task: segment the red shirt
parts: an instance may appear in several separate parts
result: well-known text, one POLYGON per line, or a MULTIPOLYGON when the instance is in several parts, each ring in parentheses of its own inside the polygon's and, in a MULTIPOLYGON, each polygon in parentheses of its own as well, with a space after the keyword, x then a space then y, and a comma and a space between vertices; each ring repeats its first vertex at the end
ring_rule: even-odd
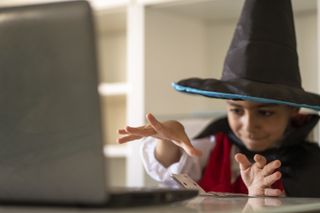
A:
MULTIPOLYGON (((222 192, 239 193, 243 193, 247 194, 248 190, 242 180, 240 174, 232 184, 231 179, 231 157, 233 158, 235 156, 230 156, 231 152, 232 143, 230 141, 228 137, 225 133, 219 133, 215 135, 216 144, 211 152, 206 166, 203 171, 203 174, 201 178, 198 183, 205 191, 210 192, 208 191, 222 192)), ((281 179, 272 185, 272 188, 277 189, 284 190, 283 184, 281 179)))

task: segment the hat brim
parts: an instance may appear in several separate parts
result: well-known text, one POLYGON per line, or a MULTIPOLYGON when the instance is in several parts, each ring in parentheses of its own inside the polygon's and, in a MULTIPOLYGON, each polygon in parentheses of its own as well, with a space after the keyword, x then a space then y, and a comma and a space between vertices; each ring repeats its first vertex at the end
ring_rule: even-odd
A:
POLYGON ((307 92, 302 89, 298 88, 294 88, 282 85, 270 84, 242 79, 237 81, 228 81, 228 82, 215 79, 211 79, 189 78, 172 84, 175 90, 186 93, 200 95, 211 98, 226 99, 237 99, 244 100, 261 103, 282 104, 300 108, 306 108, 318 111, 320 111, 320 96, 311 92, 307 92))

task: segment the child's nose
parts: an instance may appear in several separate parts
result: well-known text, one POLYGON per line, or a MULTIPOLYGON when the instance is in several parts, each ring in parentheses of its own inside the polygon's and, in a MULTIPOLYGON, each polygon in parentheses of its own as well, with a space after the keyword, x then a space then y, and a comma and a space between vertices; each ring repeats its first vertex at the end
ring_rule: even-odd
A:
POLYGON ((258 122, 254 115, 250 113, 249 113, 245 115, 243 119, 243 128, 247 131, 251 131, 257 128, 258 124, 258 122))

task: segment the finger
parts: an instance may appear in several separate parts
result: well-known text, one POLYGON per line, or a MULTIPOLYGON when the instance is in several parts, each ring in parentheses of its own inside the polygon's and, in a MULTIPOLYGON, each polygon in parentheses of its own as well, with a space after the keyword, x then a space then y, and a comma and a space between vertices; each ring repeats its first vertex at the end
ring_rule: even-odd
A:
POLYGON ((118 129, 117 133, 118 131, 118 134, 128 134, 128 132, 124 129, 118 129))
POLYGON ((278 189, 277 189, 268 188, 264 189, 264 192, 265 196, 280 196, 282 195, 282 191, 278 189))
MULTIPOLYGON (((170 138, 175 144, 179 146, 190 156, 198 157, 202 155, 202 152, 199 150, 195 148, 194 148, 189 139, 186 135, 185 137, 179 138, 170 138)), ((158 132, 163 133, 163 127, 162 123, 155 118, 151 113, 147 113, 146 117, 151 126, 158 132)))
POLYGON ((181 147, 186 151, 188 155, 195 157, 200 157, 202 155, 202 151, 198 149, 195 148, 192 144, 187 136, 185 136, 181 142, 179 143, 181 143, 181 147))
POLYGON ((160 131, 164 128, 163 127, 160 121, 159 121, 150 113, 149 112, 146 116, 146 118, 150 124, 157 132, 162 132, 160 131))
POLYGON ((135 140, 143 138, 141 137, 143 136, 131 135, 127 135, 129 136, 125 136, 117 139, 117 143, 121 144, 129 142, 135 140))
POLYGON ((271 162, 266 165, 263 169, 263 175, 266 176, 271 175, 276 169, 280 168, 281 164, 282 163, 278 160, 275 160, 271 162))
POLYGON ((266 186, 270 186, 274 183, 281 178, 282 174, 281 176, 281 172, 278 171, 270 175, 265 177, 264 180, 264 185, 266 186))
POLYGON ((126 132, 131 134, 143 136, 150 136, 156 134, 156 132, 152 129, 153 128, 149 126, 139 127, 133 127, 127 126, 125 129, 126 132))
POLYGON ((202 155, 202 151, 193 147, 191 143, 190 144, 184 143, 180 146, 184 149, 184 150, 189 156, 198 157, 200 157, 202 155))
POLYGON ((265 166, 267 162, 266 158, 261 155, 257 154, 254 156, 255 163, 256 161, 255 165, 259 168, 261 169, 265 167, 263 166, 265 166))
POLYGON ((239 163, 240 169, 241 170, 245 170, 247 169, 252 165, 248 159, 244 154, 238 153, 235 156, 235 160, 239 163))

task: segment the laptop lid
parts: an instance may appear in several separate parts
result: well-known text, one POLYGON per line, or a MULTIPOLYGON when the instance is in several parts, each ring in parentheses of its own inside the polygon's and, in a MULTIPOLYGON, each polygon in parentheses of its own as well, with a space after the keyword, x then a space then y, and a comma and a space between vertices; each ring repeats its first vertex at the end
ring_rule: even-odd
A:
POLYGON ((68 204, 73 203, 100 203, 106 200, 103 147, 101 129, 99 97, 97 91, 97 71, 93 24, 91 9, 86 1, 71 1, 6 8, 0 8, 0 158, 0 200, 5 201, 32 202, 68 204))

